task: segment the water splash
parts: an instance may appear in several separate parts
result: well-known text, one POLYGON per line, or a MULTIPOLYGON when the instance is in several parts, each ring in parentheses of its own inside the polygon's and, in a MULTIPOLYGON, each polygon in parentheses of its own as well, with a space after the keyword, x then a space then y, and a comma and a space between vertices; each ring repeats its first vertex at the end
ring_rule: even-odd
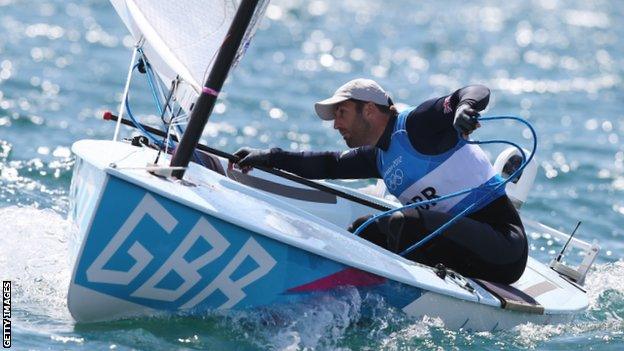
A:
POLYGON ((0 247, 2 251, 0 258, 0 277, 13 281, 13 312, 17 319, 14 323, 25 329, 39 330, 41 318, 49 318, 57 322, 47 326, 54 329, 56 325, 67 325, 71 320, 65 302, 70 273, 67 244, 68 234, 68 222, 57 213, 51 210, 42 210, 31 207, 21 207, 13 206, 0 209, 0 247))

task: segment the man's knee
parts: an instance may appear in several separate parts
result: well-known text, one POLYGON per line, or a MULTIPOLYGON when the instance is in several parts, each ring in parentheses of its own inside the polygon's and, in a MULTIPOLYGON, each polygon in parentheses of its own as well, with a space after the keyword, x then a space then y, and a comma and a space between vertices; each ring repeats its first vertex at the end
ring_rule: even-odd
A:
POLYGON ((405 217, 403 213, 401 212, 396 212, 387 217, 387 226, 386 231, 387 229, 388 234, 394 235, 401 232, 405 223, 405 217))
MULTIPOLYGON (((356 230, 365 222, 373 216, 371 215, 366 215, 356 219, 347 229, 348 231, 352 233, 356 230)), ((375 223, 371 223, 372 226, 375 223)))
POLYGON ((400 244, 402 235, 404 230, 405 218, 404 214, 401 212, 396 212, 391 215, 383 218, 379 220, 379 226, 381 230, 386 236, 387 248, 394 252, 398 252, 400 248, 400 244))

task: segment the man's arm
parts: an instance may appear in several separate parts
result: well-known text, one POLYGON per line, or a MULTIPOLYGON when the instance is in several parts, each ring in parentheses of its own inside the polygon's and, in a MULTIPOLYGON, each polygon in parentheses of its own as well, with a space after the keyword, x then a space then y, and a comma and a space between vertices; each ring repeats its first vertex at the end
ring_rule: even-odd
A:
POLYGON ((431 99, 424 102, 411 112, 408 118, 406 127, 412 145, 420 152, 426 154, 438 154, 447 150, 454 146, 457 141, 457 133, 453 126, 456 110, 462 106, 468 106, 477 111, 483 110, 489 104, 490 90, 482 85, 471 85, 457 90, 453 94, 438 98, 431 99))
POLYGON ((379 178, 376 162, 376 150, 372 147, 362 147, 342 152, 313 152, 309 151, 295 152, 285 151, 278 148, 267 150, 255 150, 248 152, 245 148, 238 151, 234 154, 241 157, 240 167, 266 166, 290 172, 309 179, 350 179, 379 178))
POLYGON ((489 102, 490 94, 490 89, 483 85, 471 85, 460 89, 455 92, 450 96, 450 100, 451 108, 455 111, 460 105, 467 104, 472 108, 478 111, 484 110, 487 106, 489 102))
POLYGON ((420 133, 433 134, 438 133, 446 129, 452 128, 454 119, 455 112, 459 106, 466 104, 477 111, 481 111, 486 108, 489 102, 490 92, 489 88, 482 85, 471 85, 457 90, 453 94, 446 96, 428 100, 419 105, 411 114, 408 120, 408 128, 413 127, 410 125, 415 125, 413 129, 419 129, 420 133), (414 119, 413 115, 417 115, 414 119))

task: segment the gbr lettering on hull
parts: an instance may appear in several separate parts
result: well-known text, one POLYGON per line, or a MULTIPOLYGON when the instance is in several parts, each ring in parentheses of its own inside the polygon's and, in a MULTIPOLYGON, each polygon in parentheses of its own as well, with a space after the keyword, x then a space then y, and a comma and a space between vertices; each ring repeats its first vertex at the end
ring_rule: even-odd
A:
MULTIPOLYGON (((229 241, 204 218, 200 217, 175 250, 153 274, 130 295, 135 297, 168 302, 174 302, 199 283, 202 278, 199 271, 224 254, 230 245, 229 241), (200 238, 210 244, 210 249, 190 262, 184 258, 194 245, 200 238), (172 271, 182 279, 182 283, 175 289, 160 288, 156 286, 172 271)), ((170 213, 150 194, 146 194, 86 271, 87 280, 92 283, 104 283, 122 285, 128 285, 135 280, 154 258, 153 254, 137 240, 129 246, 127 254, 134 259, 134 264, 124 271, 105 268, 111 260, 144 218, 150 216, 169 236, 178 224, 178 220, 170 213)), ((217 308, 231 308, 244 299, 246 295, 243 289, 264 276, 275 266, 276 260, 251 236, 218 275, 202 290, 183 304, 181 308, 193 308, 218 290, 228 299, 217 308), (236 279, 231 279, 232 273, 248 258, 256 262, 257 267, 243 276, 236 279)))

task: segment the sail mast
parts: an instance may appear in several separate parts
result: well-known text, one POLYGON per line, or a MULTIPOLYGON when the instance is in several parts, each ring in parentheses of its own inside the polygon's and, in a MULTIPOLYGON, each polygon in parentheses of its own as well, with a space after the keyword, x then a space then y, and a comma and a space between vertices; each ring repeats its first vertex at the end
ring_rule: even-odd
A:
MULTIPOLYGON (((217 56, 215 62, 191 113, 188 125, 178 146, 172 158, 171 167, 187 167, 213 109, 220 91, 232 65, 244 36, 254 14, 259 0, 242 0, 237 11, 217 56)), ((184 175, 184 170, 176 170, 171 174, 180 180, 184 175)))

